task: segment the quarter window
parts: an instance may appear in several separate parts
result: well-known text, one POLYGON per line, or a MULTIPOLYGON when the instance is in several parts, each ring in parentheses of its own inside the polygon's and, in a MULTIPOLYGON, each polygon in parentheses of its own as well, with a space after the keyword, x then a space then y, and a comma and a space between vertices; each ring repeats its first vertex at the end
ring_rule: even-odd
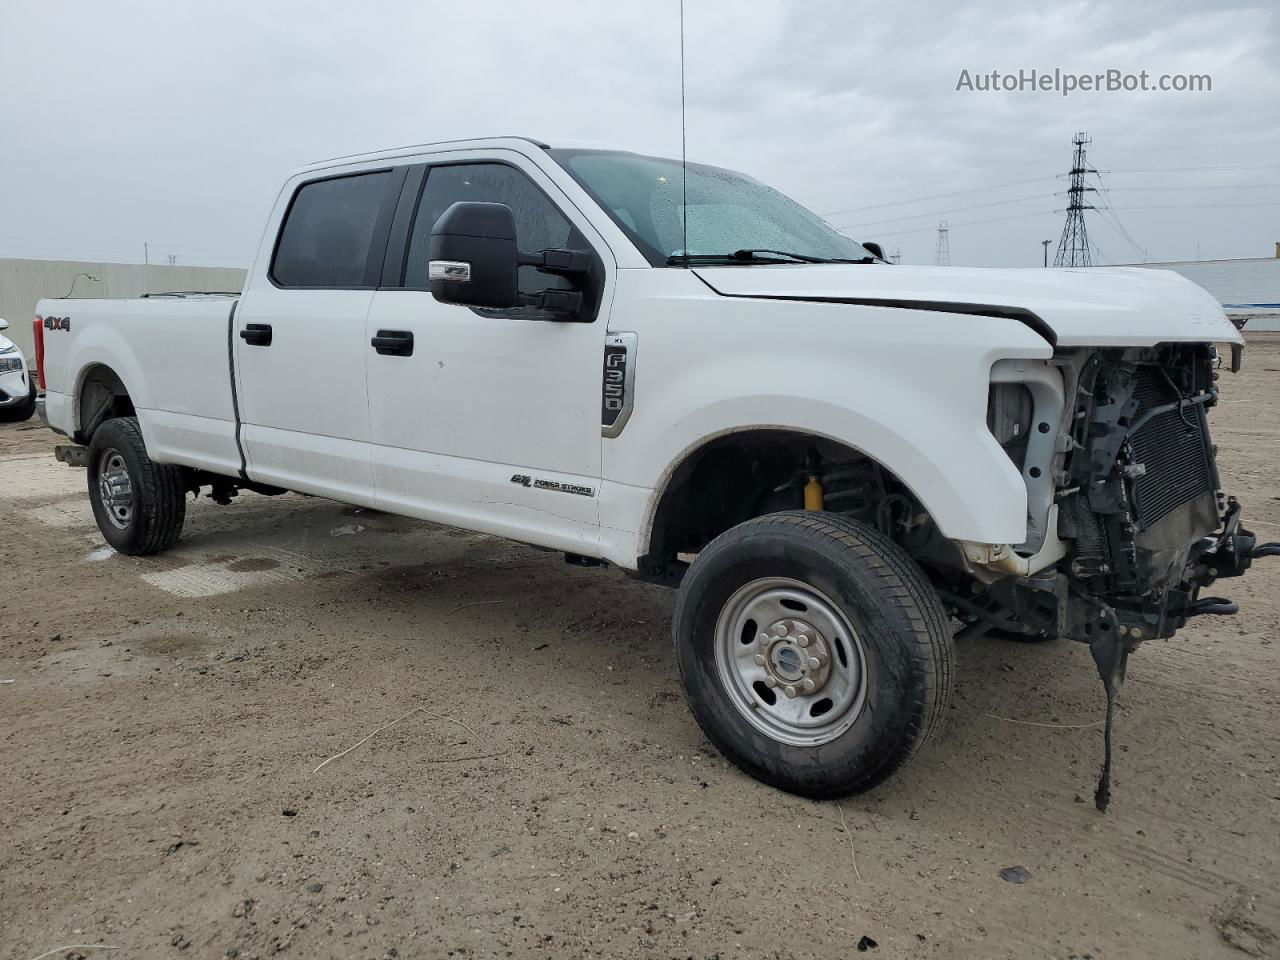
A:
POLYGON ((371 243, 388 184, 389 171, 382 171, 310 182, 301 186, 294 197, 281 232, 272 268, 272 278, 282 287, 309 288, 347 288, 368 286, 366 277, 371 243))

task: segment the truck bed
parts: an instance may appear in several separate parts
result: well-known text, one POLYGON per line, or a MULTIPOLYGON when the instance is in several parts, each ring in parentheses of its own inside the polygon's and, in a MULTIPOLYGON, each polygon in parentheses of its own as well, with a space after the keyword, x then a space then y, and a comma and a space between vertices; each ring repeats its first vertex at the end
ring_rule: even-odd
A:
POLYGON ((84 386, 101 366, 115 372, 126 385, 153 459, 235 475, 241 466, 235 427, 236 402, 230 355, 232 318, 239 294, 177 293, 130 299, 41 300, 37 307, 38 322, 43 327, 46 413, 52 427, 74 437, 93 411, 82 409, 84 386))

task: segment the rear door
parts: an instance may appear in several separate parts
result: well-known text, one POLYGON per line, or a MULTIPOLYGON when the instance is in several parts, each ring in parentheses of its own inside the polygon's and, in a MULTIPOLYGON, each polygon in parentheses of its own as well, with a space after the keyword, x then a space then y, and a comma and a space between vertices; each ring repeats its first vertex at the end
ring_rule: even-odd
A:
POLYGON ((407 169, 403 167, 366 170, 303 180, 295 184, 283 216, 272 219, 277 226, 266 269, 256 269, 236 313, 233 338, 242 441, 249 476, 254 480, 356 503, 370 503, 373 493, 365 354, 368 348, 364 325, 381 271, 391 219, 407 169))
MULTIPOLYGON (((575 552, 594 553, 598 540, 603 354, 615 262, 601 238, 537 165, 521 155, 505 152, 500 158, 465 155, 434 161, 410 173, 389 248, 384 285, 375 295, 366 327, 374 474, 381 508, 575 552), (485 311, 437 302, 426 288, 430 228, 445 209, 459 200, 501 202, 513 208, 520 250, 583 249, 596 253, 593 320, 565 321, 528 307, 485 311)), ((570 281, 521 267, 520 288, 524 293, 568 285, 570 281)))

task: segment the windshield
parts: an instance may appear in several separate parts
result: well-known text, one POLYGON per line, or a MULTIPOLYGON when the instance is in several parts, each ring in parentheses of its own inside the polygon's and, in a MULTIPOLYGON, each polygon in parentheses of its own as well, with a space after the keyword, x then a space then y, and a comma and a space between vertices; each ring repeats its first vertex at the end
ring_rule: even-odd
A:
MULTIPOLYGON (((841 234, 815 214, 779 192, 743 174, 716 167, 690 163, 687 168, 687 249, 683 199, 684 191, 680 161, 622 152, 556 149, 548 152, 575 178, 623 229, 654 266, 666 266, 670 257, 723 256, 730 259, 736 251, 770 251, 823 260, 860 260, 872 256, 859 243, 841 234)), ((738 256, 739 263, 760 262, 738 256)))

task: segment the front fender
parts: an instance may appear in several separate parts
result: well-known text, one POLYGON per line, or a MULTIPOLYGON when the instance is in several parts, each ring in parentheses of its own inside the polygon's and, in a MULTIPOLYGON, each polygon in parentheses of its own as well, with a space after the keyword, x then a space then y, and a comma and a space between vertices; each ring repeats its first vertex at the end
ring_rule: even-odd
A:
POLYGON ((660 498, 677 467, 703 444, 727 434, 756 429, 781 429, 822 436, 860 451, 896 475, 924 505, 945 537, 988 543, 1022 543, 1027 537, 1027 491, 1021 475, 986 426, 992 367, 1000 359, 1048 359, 1053 348, 1022 324, 996 317, 958 317, 934 312, 827 304, 781 304, 764 301, 702 301, 695 316, 687 297, 663 299, 633 326, 639 331, 633 413, 620 438, 604 440, 603 467, 612 502, 601 505, 606 528, 634 533, 643 556, 660 498), (698 329, 697 343, 713 345, 691 353, 689 330, 698 329))
POLYGON ((940 410, 908 432, 862 413, 816 399, 759 395, 728 400, 697 410, 674 425, 669 438, 684 445, 657 455, 667 465, 647 498, 640 530, 651 531, 659 502, 678 466, 708 443, 727 435, 758 430, 783 430, 820 436, 858 450, 898 477, 924 505, 945 537, 989 543, 1021 543, 1026 537, 1027 490, 1020 474, 985 426, 985 415, 975 426, 971 419, 956 416, 950 411, 940 410))

